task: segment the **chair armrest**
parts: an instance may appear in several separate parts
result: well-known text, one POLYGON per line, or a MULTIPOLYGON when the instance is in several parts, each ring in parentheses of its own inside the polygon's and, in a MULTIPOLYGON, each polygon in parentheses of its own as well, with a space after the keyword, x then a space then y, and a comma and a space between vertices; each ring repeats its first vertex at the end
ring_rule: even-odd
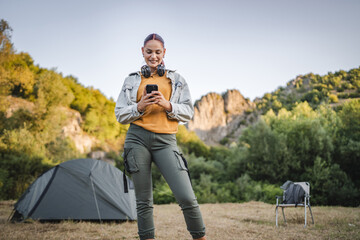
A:
POLYGON ((277 199, 280 199, 281 198, 282 200, 283 196, 276 196, 277 199))

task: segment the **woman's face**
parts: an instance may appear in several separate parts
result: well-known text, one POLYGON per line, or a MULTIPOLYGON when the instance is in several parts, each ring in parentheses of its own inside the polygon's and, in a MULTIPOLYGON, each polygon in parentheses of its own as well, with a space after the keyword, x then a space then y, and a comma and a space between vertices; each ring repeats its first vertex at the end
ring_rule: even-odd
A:
POLYGON ((158 65, 161 64, 165 54, 166 50, 161 42, 157 40, 151 40, 147 42, 146 43, 144 47, 142 47, 142 52, 145 60, 148 66, 151 68, 152 72, 155 71, 158 65))

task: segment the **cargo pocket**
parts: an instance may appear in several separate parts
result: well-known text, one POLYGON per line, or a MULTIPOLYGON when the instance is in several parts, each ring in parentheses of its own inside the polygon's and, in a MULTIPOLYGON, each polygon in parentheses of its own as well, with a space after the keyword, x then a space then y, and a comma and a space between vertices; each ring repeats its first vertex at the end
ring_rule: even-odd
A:
POLYGON ((182 170, 188 171, 187 166, 186 166, 184 161, 181 155, 178 151, 174 151, 175 156, 177 160, 177 164, 179 169, 182 170))
POLYGON ((136 160, 135 156, 134 155, 134 149, 132 148, 124 148, 124 161, 125 167, 127 172, 131 174, 134 173, 138 172, 139 170, 136 160))
POLYGON ((174 151, 175 157, 176 157, 179 169, 182 170, 186 171, 188 174, 189 179, 192 186, 192 182, 190 172, 188 168, 188 165, 186 160, 182 154, 177 151, 174 151))

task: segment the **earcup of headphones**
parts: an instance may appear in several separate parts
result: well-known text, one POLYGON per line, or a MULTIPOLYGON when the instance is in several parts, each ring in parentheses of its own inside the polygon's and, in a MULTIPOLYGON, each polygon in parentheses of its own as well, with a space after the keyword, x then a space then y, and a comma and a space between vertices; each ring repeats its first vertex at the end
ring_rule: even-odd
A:
POLYGON ((151 70, 149 66, 147 65, 145 65, 141 67, 141 73, 145 78, 149 78, 151 75, 151 70))
MULTIPOLYGON (((145 78, 149 78, 151 75, 151 68, 147 65, 143 65, 141 68, 141 73, 145 78)), ((165 66, 166 65, 160 64, 157 67, 157 73, 160 77, 164 75, 166 71, 165 66)))
POLYGON ((159 64, 157 68, 157 72, 160 77, 164 75, 165 73, 165 65, 161 64, 159 64))

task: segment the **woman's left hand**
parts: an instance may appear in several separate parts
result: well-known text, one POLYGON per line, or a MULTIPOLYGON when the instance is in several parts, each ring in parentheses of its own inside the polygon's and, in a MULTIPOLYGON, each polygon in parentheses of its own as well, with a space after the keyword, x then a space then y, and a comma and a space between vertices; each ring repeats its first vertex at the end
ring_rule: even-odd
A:
POLYGON ((166 111, 171 112, 172 110, 172 106, 170 102, 171 101, 166 100, 162 93, 159 91, 153 91, 154 95, 155 100, 156 99, 155 103, 164 108, 166 111))

